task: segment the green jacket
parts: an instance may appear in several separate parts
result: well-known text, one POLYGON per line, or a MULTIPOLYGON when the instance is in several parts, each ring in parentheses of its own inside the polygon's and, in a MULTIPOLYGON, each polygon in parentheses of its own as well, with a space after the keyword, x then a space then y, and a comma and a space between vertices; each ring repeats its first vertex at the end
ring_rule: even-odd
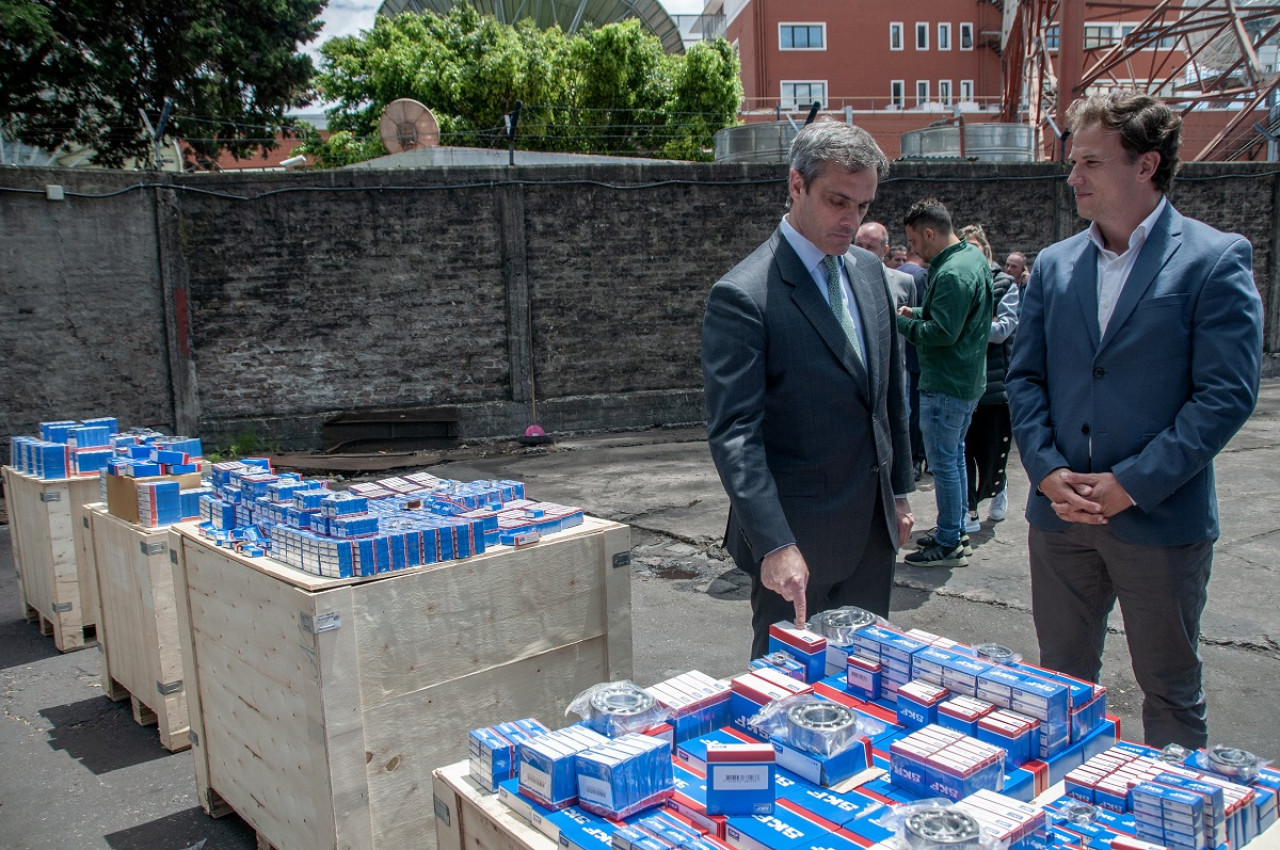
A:
POLYGON ((944 394, 963 399, 976 399, 983 395, 986 379, 986 355, 992 315, 992 273, 981 251, 962 241, 945 249, 933 258, 929 265, 927 294, 921 307, 916 309, 912 318, 897 316, 898 331, 917 348, 920 367, 920 390, 944 394))

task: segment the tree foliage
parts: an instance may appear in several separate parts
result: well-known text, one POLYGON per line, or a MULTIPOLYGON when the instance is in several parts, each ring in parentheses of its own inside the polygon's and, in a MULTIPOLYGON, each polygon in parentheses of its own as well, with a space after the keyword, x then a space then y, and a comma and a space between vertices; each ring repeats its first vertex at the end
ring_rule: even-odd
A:
POLYGON ((316 80, 319 98, 335 105, 327 111, 331 136, 327 144, 312 135, 305 149, 323 164, 341 164, 383 154, 377 121, 389 102, 408 96, 430 107, 440 126, 442 145, 487 147, 506 144, 504 117, 521 101, 516 147, 531 150, 606 153, 707 160, 714 130, 734 123, 741 96, 737 56, 725 40, 694 45, 684 57, 664 54, 660 41, 633 18, 569 37, 557 27, 539 29, 526 18, 509 27, 461 2, 444 15, 404 13, 392 19, 379 17, 370 31, 327 41, 321 48, 321 68, 316 80))
POLYGON ((297 48, 314 39, 322 26, 318 17, 328 0, 0 0, 0 123, 8 136, 52 151, 67 143, 91 147, 93 164, 119 168, 131 159, 154 165, 154 145, 142 113, 155 125, 167 99, 171 101, 169 127, 174 135, 186 139, 201 157, 215 157, 222 148, 242 157, 261 146, 274 147, 275 131, 288 124, 284 111, 309 102, 312 61, 297 48))

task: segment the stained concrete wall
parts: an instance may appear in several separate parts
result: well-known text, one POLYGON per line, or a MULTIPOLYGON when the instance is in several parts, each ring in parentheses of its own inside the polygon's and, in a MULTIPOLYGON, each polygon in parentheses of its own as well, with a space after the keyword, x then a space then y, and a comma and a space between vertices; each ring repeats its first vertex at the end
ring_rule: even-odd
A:
MULTIPOLYGON (((529 424, 535 399, 539 423, 553 432, 692 423, 702 419, 698 336, 705 294, 715 279, 769 235, 784 211, 783 168, 757 165, 622 165, 436 169, 206 176, 30 169, 0 171, 0 350, 10 390, 0 395, 0 435, 31 433, 41 419, 101 414, 201 435, 216 445, 251 429, 287 447, 315 447, 323 420, 340 411, 455 405, 464 438, 513 435, 529 424), (64 187, 65 200, 47 200, 48 185, 64 187)), ((1030 253, 1080 228, 1061 165, 895 164, 871 213, 901 238, 900 220, 911 202, 931 194, 947 203, 959 223, 982 221, 999 255, 1015 249, 1030 253)), ((1267 350, 1274 351, 1276 210, 1280 179, 1263 165, 1188 165, 1172 198, 1184 213, 1248 236, 1255 246, 1255 278, 1268 308, 1267 350)))

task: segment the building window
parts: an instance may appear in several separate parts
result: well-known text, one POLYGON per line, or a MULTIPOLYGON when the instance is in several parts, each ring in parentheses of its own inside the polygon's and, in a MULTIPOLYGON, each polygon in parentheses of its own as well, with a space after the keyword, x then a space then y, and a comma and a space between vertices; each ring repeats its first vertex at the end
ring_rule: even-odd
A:
POLYGON ((785 23, 779 25, 780 41, 780 50, 825 50, 825 24, 789 24, 785 23))
POLYGON ((959 84, 959 100, 962 102, 973 102, 973 80, 961 80, 959 84))
POLYGON ((937 49, 940 51, 947 51, 951 50, 951 23, 939 23, 937 35, 937 49))
POLYGON ((960 24, 959 36, 960 40, 959 49, 963 51, 973 50, 974 42, 973 36, 974 32, 972 23, 965 22, 960 24))
POLYGON ((938 96, 939 102, 946 106, 950 106, 952 101, 952 84, 950 80, 940 80, 938 84, 938 96))
POLYGON ((904 49, 903 40, 903 31, 904 25, 900 22, 892 22, 890 25, 890 49, 893 51, 900 51, 904 49))
POLYGON ((901 109, 905 107, 904 97, 905 84, 903 80, 893 80, 891 83, 891 106, 895 108, 901 109))
POLYGON ((1044 45, 1046 49, 1055 50, 1059 49, 1060 29, 1060 25, 1055 24, 1046 28, 1044 37, 1045 41, 1044 45))
POLYGON ((1083 49, 1094 49, 1108 47, 1113 43, 1112 27, 1108 25, 1085 25, 1084 34, 1083 49))
POLYGON ((929 97, 930 83, 926 80, 921 80, 916 82, 916 106, 922 106, 929 102, 929 97))
POLYGON ((815 101, 824 106, 826 105, 826 81, 782 81, 781 86, 781 108, 794 111, 809 109, 815 101))
POLYGON ((926 51, 929 49, 929 25, 926 23, 916 23, 916 49, 926 51))

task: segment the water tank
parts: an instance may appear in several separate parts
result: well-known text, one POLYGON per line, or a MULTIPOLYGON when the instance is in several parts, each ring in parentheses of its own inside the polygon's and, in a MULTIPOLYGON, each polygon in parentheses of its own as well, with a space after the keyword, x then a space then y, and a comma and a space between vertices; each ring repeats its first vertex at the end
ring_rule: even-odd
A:
POLYGON ((981 123, 956 126, 931 127, 904 133, 901 137, 901 155, 903 159, 924 158, 959 158, 962 154, 960 133, 964 133, 963 156, 987 162, 1034 162, 1032 127, 1021 124, 981 123))
POLYGON ((788 120, 747 124, 720 129, 714 135, 714 157, 717 162, 788 163, 790 145, 798 130, 788 120))

